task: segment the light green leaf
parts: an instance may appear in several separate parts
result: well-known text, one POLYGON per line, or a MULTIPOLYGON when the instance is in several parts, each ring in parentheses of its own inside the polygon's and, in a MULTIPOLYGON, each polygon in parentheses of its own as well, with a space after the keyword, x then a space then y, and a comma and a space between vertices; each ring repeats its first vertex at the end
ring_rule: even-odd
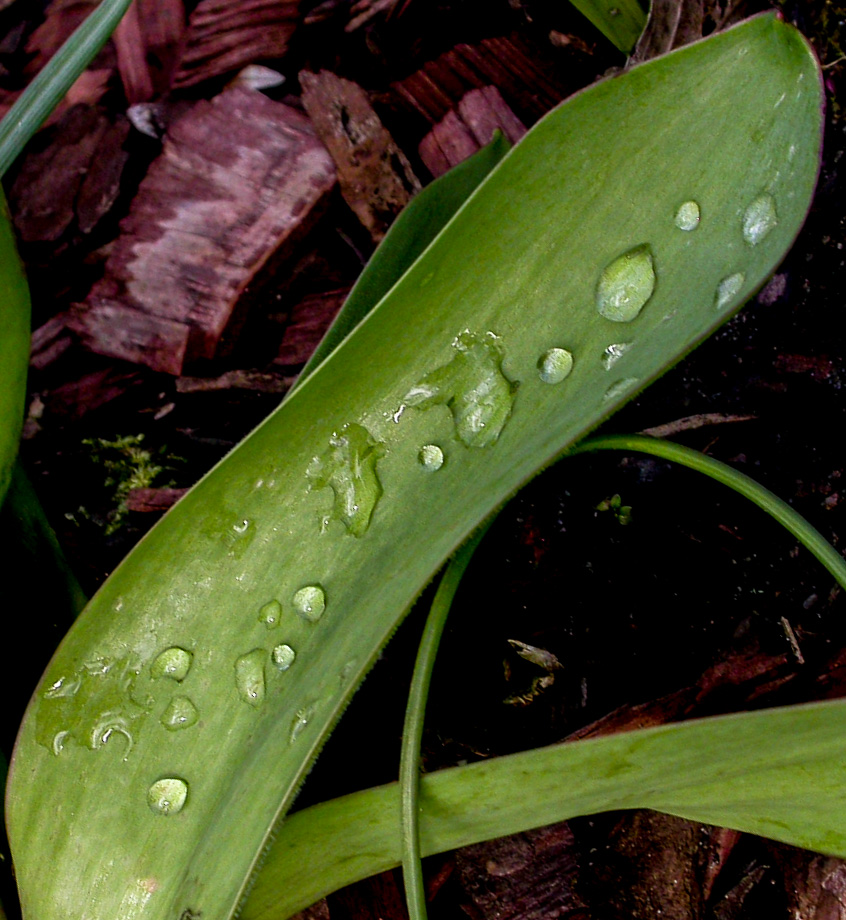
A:
POLYGON ((647 22, 647 16, 638 0, 571 0, 572 4, 606 37, 621 51, 627 54, 632 52, 647 22))
POLYGON ((770 14, 585 90, 539 123, 497 167, 384 299, 273 415, 177 505, 119 567, 79 619, 44 675, 21 731, 10 775, 8 822, 25 916, 45 920, 75 915, 84 903, 87 918, 228 917, 236 909, 279 816, 287 810, 328 732, 408 606, 442 563, 488 515, 537 471, 708 334, 763 282, 791 244, 807 210, 818 169, 821 117, 820 73, 807 43, 791 28, 770 14), (647 301, 623 322, 600 315, 596 292, 607 267, 647 246, 656 283, 647 301), (778 222, 753 243, 744 238, 744 212, 764 194, 772 197, 778 222), (702 219, 693 231, 678 228, 673 217, 686 201, 697 201, 702 219), (152 676, 161 654, 188 662, 185 674, 152 676), (182 728, 161 724, 175 702, 197 716, 182 728), (283 609, 269 629, 268 603, 283 609), (320 485, 328 462, 336 484, 320 485), (724 279, 742 276, 728 295, 724 279))
MULTIPOLYGON (((704 719, 543 748, 425 775, 421 782, 421 849, 424 856, 582 815, 620 809, 649 808, 701 822, 730 827, 843 857, 846 853, 846 702, 832 702, 704 719)), ((401 837, 397 816, 400 805, 400 785, 390 784, 313 806, 290 816, 283 825, 241 914, 241 920, 283 920, 339 887, 400 864, 401 837)))

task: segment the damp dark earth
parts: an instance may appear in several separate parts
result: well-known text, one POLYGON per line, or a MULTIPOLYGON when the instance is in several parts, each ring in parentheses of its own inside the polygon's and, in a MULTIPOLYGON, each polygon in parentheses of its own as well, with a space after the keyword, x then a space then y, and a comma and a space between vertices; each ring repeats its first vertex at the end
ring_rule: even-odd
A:
MULTIPOLYGON (((338 0, 241 4, 170 0, 139 3, 136 21, 108 46, 3 181, 33 290, 34 339, 21 459, 82 594, 90 596, 163 513, 274 409, 288 392, 389 225, 421 188, 480 148, 477 124, 490 122, 512 141, 566 96, 625 66, 625 58, 570 5, 544 0, 338 0), (205 188, 179 189, 178 168, 203 148, 209 162, 232 166, 233 184, 261 157, 266 183, 289 183, 290 214, 266 215, 260 198, 205 199, 205 188), (258 130, 272 101, 292 112, 273 132, 295 136, 296 166, 284 173, 258 130), (234 145, 218 121, 221 97, 234 89, 261 96, 234 145), (133 272, 171 230, 195 241, 144 286, 133 272), (204 210, 215 215, 208 238, 186 231, 204 210), (139 307, 145 296, 168 300, 166 318, 139 307), (315 168, 315 145, 329 150, 326 167, 315 168), (161 163, 167 137, 176 165, 161 163)), ((782 529, 746 501, 698 474, 645 455, 605 452, 566 458, 545 470, 500 510, 458 590, 433 677, 423 743, 423 768, 431 771, 560 741, 711 715, 846 695, 846 604, 830 575, 782 529)), ((645 432, 680 442, 745 472, 792 505, 842 551, 846 528, 844 254, 846 6, 823 0, 785 0, 776 6, 810 39, 823 66, 827 105, 821 178, 807 222, 786 258, 737 316, 603 424, 600 433, 645 432)), ((431 918, 666 918, 714 920, 846 918, 846 863, 747 835, 645 811, 602 814, 432 857, 423 863, 431 918)), ((37 741, 59 758, 109 745, 128 757, 138 737, 158 729, 185 738, 204 718, 195 683, 200 652, 172 644, 142 669, 130 658, 93 659, 44 690, 37 741), (68 707, 82 701, 89 718, 67 722, 68 707)), ((453 448, 493 448, 511 418, 523 381, 557 391, 570 383, 583 356, 566 341, 538 349, 517 382, 505 361, 507 343, 487 328, 449 331, 450 357, 402 392, 387 425, 449 413, 451 437, 420 440, 410 458, 433 488, 448 474, 453 448)), ((404 710, 419 636, 435 589, 431 585, 410 612, 343 716, 300 792, 295 808, 396 779, 404 710)), ((2 750, 8 757, 29 696, 69 625, 69 582, 39 555, 6 546, 7 583, 24 580, 31 601, 14 609, 21 630, 3 680, 2 750)), ((269 693, 306 663, 300 638, 330 618, 330 586, 305 572, 296 589, 248 612, 262 638, 226 665, 245 712, 260 712, 269 693), (282 609, 294 612, 299 632, 290 633, 282 609)), ((302 491, 327 509, 315 529, 363 539, 383 498, 384 443, 363 425, 351 421, 335 430, 304 470, 302 491)), ((597 270, 592 307, 614 332, 594 359, 607 373, 607 400, 638 389, 624 367, 638 345, 627 331, 660 289, 660 264, 648 240, 633 239, 630 248, 597 270)), ((7 107, 92 3, 0 3, 0 110, 7 107)), ((398 870, 338 891, 305 913, 321 920, 405 917, 398 870)), ((750 253, 779 228, 779 196, 764 190, 737 205, 737 227, 750 253)), ((150 783, 143 805, 159 820, 174 820, 191 806, 191 778, 175 770, 150 783)), ((682 1, 701 37, 767 8, 759 2, 682 1)), ((708 229, 709 209, 691 195, 666 216, 673 233, 691 242, 708 229)), ((257 522, 234 514, 225 536, 230 559, 239 560, 256 538, 257 522)), ((741 268, 714 280, 713 311, 726 307, 748 282, 741 268)), ((308 698, 280 730, 295 745, 321 705, 308 698)), ((0 898, 9 919, 19 916, 8 852, 0 864, 0 898)), ((270 474, 254 488, 273 490, 270 474)))

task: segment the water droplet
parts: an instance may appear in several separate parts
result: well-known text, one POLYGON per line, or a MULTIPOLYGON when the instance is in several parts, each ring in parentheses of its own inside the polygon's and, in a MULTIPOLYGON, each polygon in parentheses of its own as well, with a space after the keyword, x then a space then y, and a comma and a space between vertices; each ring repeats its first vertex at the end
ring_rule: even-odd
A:
POLYGON ((326 602, 324 590, 319 585, 309 585, 298 590, 293 597, 293 605, 297 614, 311 622, 319 621, 324 611, 326 602))
POLYGON ((163 726, 170 731, 176 731, 188 728, 196 724, 199 718, 199 712, 191 700, 184 696, 176 696, 171 701, 160 720, 163 726))
POLYGON ((420 448, 418 455, 418 460, 420 464, 426 471, 433 472, 438 470, 443 466, 444 460, 444 455, 442 450, 439 446, 432 444, 427 444, 420 448))
POLYGON ((685 231, 692 231, 696 230, 700 222, 700 207, 696 201, 690 200, 681 204, 676 212, 674 220, 675 226, 679 229, 685 231))
POLYGON ((273 600, 264 605, 260 609, 258 619, 269 629, 274 629, 280 625, 282 614, 282 605, 277 600, 273 600))
POLYGON ((52 744, 52 748, 54 755, 58 756, 64 748, 65 741, 71 732, 64 730, 56 733, 54 736, 52 744))
POLYGON ((743 237, 748 244, 754 246, 761 242, 778 224, 778 219, 775 202, 772 196, 768 194, 763 194, 748 205, 743 215, 742 226, 743 237))
POLYGON ((510 416, 517 385, 508 380, 502 371, 503 353, 498 337, 491 333, 481 336, 465 330, 456 337, 452 344, 457 353, 449 362, 428 374, 405 394, 404 401, 409 406, 425 409, 445 404, 451 411, 457 437, 468 447, 486 447, 496 442, 510 416))
POLYGON ((250 526, 250 522, 247 518, 242 520, 233 525, 233 529, 237 534, 242 535, 246 533, 250 526))
POLYGON ((155 679, 167 677, 179 682, 183 681, 189 673, 193 657, 191 653, 180 647, 174 646, 162 651, 156 658, 151 666, 151 676, 155 679))
POLYGON ((611 344, 604 349, 603 356, 603 366, 606 371, 610 370, 623 356, 631 348, 633 343, 629 342, 624 342, 620 343, 615 343, 611 344))
POLYGON ((296 712, 291 724, 290 737, 290 744, 296 740, 312 719, 316 710, 316 704, 311 704, 300 709, 296 712))
POLYGON ((568 351, 562 348, 554 347, 545 352, 538 361, 537 366, 540 378, 544 383, 551 384, 559 383, 568 377, 572 370, 574 362, 573 355, 568 351))
POLYGON ((262 705, 265 695, 265 665, 266 653, 262 648, 257 648, 239 657, 235 663, 235 682, 238 693, 243 702, 257 708, 262 705))
POLYGON ((656 279, 652 254, 648 244, 643 244, 631 249, 611 262, 603 271, 597 284, 596 295, 597 309, 604 318, 616 322, 630 322, 636 318, 653 293, 656 279))
POLYGON ((44 699, 68 698, 74 696, 80 688, 82 678, 76 674, 71 680, 64 676, 55 681, 44 693, 44 699))
POLYGON ((328 450, 321 457, 315 457, 309 465, 306 473, 311 489, 333 488, 334 500, 331 518, 342 522, 350 534, 359 537, 368 529, 374 511, 383 491, 377 472, 377 464, 385 455, 385 446, 372 437, 366 428, 357 424, 348 424, 330 437, 328 450))
POLYGON ((296 656, 295 650, 290 646, 286 644, 280 644, 273 649, 271 655, 273 663, 279 671, 284 671, 290 668, 294 661, 296 656))
POLYGON ((722 279, 718 284, 715 297, 715 307, 718 309, 724 309, 740 291, 745 281, 745 275, 741 272, 737 272, 722 279))
POLYGON ((630 390, 637 385, 638 379, 634 377, 627 377, 613 383, 607 390, 604 395, 604 400, 610 400, 618 398, 630 390))
POLYGON ((179 813, 185 805, 188 793, 188 785, 184 780, 174 777, 167 777, 154 782, 149 788, 147 795, 147 804, 154 813, 164 816, 174 815, 179 813))

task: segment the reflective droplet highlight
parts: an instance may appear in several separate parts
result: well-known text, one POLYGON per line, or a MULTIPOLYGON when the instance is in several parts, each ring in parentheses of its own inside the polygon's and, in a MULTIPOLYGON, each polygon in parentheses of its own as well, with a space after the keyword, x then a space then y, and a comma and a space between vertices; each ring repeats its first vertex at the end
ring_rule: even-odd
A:
POLYGON ((195 725, 199 719, 199 712, 191 700, 185 696, 176 696, 171 701, 160 720, 163 726, 170 731, 179 731, 195 725))
POLYGON ((627 377, 613 383, 606 391, 603 398, 606 400, 616 399, 635 387, 638 383, 638 379, 634 377, 627 377))
POLYGON ((681 204, 676 212, 674 220, 675 226, 679 229, 688 232, 696 230, 699 225, 701 216, 700 207, 696 201, 690 200, 681 204))
POLYGON ((728 276, 720 281, 717 287, 715 297, 715 305, 717 309, 722 309, 727 306, 740 291, 745 281, 745 275, 741 271, 728 276))
POLYGON ((296 712, 291 724, 290 734, 289 739, 291 744, 295 741, 307 726, 313 717, 316 710, 316 704, 311 704, 300 709, 296 712))
POLYGON ((151 810, 158 815, 167 816, 178 814, 183 808, 186 802, 188 793, 188 785, 184 780, 174 777, 167 777, 154 782, 149 788, 147 795, 147 803, 151 810))
POLYGON ((504 354, 499 338, 491 332, 481 336, 466 330, 456 337, 452 344, 457 353, 448 363, 429 373, 406 393, 402 400, 408 406, 426 409, 445 404, 451 412, 456 435, 466 447, 487 447, 496 442, 510 416, 517 385, 507 378, 502 369, 504 354))
POLYGON ((648 244, 643 244, 631 249, 611 262, 603 271, 598 282, 596 292, 596 303, 599 313, 605 318, 614 322, 631 322, 637 317, 652 295, 655 287, 656 277, 652 254, 648 244))
POLYGON ((258 619, 269 629, 274 629, 280 625, 282 614, 282 606, 278 601, 274 600, 260 607, 258 619))
POLYGON ((340 521, 352 536, 361 536, 369 527, 372 516, 383 491, 377 472, 377 464, 385 455, 385 446, 372 437, 366 428, 357 424, 348 424, 330 438, 328 450, 322 455, 314 458, 307 468, 306 475, 312 489, 332 488, 334 496, 333 508, 329 519, 340 521))
POLYGON ((296 652, 290 645, 284 644, 279 644, 272 650, 271 657, 274 665, 280 671, 284 671, 289 669, 293 663, 296 657, 296 652))
POLYGON ((166 677, 179 682, 183 681, 189 673, 193 657, 191 653, 182 648, 174 646, 165 650, 158 655, 151 666, 151 677, 155 679, 166 677))
POLYGON ((310 622, 317 622, 323 614, 326 602, 324 590, 319 585, 309 585, 298 590, 294 595, 292 601, 296 613, 310 622))
POLYGON ((444 460, 444 455, 442 450, 439 446, 432 444, 427 444, 420 448, 418 455, 418 460, 420 464, 426 471, 431 472, 437 471, 443 466, 444 460))
POLYGON ((545 352, 538 361, 537 366, 540 379, 546 384, 556 384, 561 382, 569 376, 573 368, 574 361, 573 356, 570 352, 562 348, 554 347, 545 352))
POLYGON ((242 701, 256 708, 261 706, 265 697, 265 667, 266 653, 262 648, 257 648, 239 657, 235 663, 235 681, 237 690, 242 701))
POLYGON ((603 352, 603 366, 606 371, 610 370, 623 356, 632 346, 633 343, 626 342, 614 343, 606 347, 603 352))
POLYGON ((778 224, 778 219, 775 202, 772 196, 768 194, 763 194, 748 205, 744 213, 742 221, 742 230, 744 239, 749 245, 754 246, 761 242, 778 224))

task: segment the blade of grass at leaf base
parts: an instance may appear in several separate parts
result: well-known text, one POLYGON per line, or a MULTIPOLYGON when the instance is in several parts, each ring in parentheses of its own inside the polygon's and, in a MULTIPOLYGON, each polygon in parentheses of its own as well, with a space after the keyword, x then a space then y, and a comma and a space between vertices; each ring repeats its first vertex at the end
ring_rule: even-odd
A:
POLYGON ((16 250, 16 244, 11 222, 2 188, 0 188, 0 502, 2 502, 10 483, 23 422, 30 340, 30 301, 28 287, 22 264, 16 250))
POLYGON ((45 673, 19 735, 10 775, 6 812, 25 917, 60 918, 85 909, 88 918, 229 917, 239 904, 277 818, 287 810, 324 739, 409 604, 455 548, 518 487, 703 338, 760 285, 790 246, 811 200, 819 159, 821 104, 819 70, 808 46, 794 30, 770 14, 590 88, 542 120, 489 176, 387 296, 276 412, 175 507, 131 553, 83 612, 45 673), (636 267, 641 297, 649 260, 657 276, 650 300, 631 322, 613 322, 597 311, 597 295, 636 267), (703 220, 694 232, 673 223, 679 206, 697 200, 703 220), (753 246, 744 239, 750 205, 758 215, 762 196, 771 196, 753 246), (565 380, 566 361, 538 362, 552 347, 567 350, 575 360, 565 380), (609 370, 602 355, 617 343, 631 343, 609 370))
POLYGON ((490 143, 423 189, 399 215, 361 274, 331 326, 304 367, 295 385, 299 386, 373 308, 417 259, 470 195, 510 149, 510 144, 501 133, 497 132, 490 143))
POLYGON ((622 52, 630 55, 647 22, 647 15, 638 0, 575 0, 569 1, 607 38, 622 52))
MULTIPOLYGON (((583 815, 618 809, 649 808, 693 820, 733 828, 842 857, 846 855, 846 703, 839 701, 697 720, 542 748, 425 775, 421 782, 421 849, 424 856, 583 815)), ((240 916, 242 920, 284 920, 335 889, 400 864, 399 784, 390 784, 313 806, 290 816, 283 825, 240 916)))
POLYGON ((74 32, 32 81, 0 122, 0 178, 4 174, 82 72, 88 67, 121 20, 133 0, 101 0, 99 5, 74 32))

